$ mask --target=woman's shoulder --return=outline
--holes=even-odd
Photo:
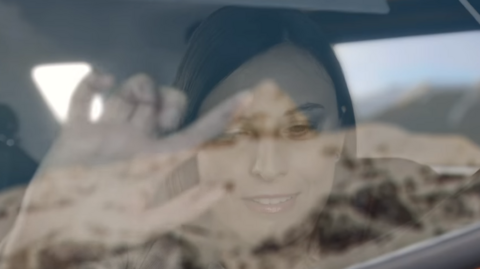
[[[473,181],[477,180],[478,176],[469,176],[469,174],[437,172],[431,166],[421,164],[411,160],[400,158],[345,158],[340,160],[336,170],[336,190],[351,192],[356,192],[362,189],[375,186],[380,187],[391,186],[396,194],[403,194],[405,199],[421,196],[427,193],[436,192],[442,192],[450,194],[460,191]]]
[[[470,219],[474,215],[473,211],[477,210],[475,206],[480,193],[476,189],[480,182],[480,172],[472,176],[458,174],[438,173],[430,166],[420,164],[410,160],[399,158],[357,158],[359,159],[342,160],[337,169],[336,185],[333,191],[333,195],[340,194],[347,196],[351,206],[373,220],[387,223],[391,225],[404,225],[408,223],[413,227],[419,228],[426,226],[425,217],[427,213],[431,216],[434,211],[447,221],[449,217]],[[457,204],[455,208],[451,207],[452,203]]]
[[[341,160],[338,166],[337,184],[323,213],[329,216],[319,229],[323,232],[320,242],[320,248],[326,249],[321,265],[325,268],[338,268],[367,260],[469,225],[480,221],[480,210],[477,205],[480,201],[480,173],[470,176],[437,173],[430,167],[410,160],[398,158],[359,158]]]

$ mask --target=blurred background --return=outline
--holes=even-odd
[[[480,164],[477,149],[480,142],[480,125],[477,118],[480,113],[480,31],[467,31],[458,33],[447,33],[335,44],[335,50],[341,62],[353,97],[358,122],[362,124],[360,128],[360,154],[371,156],[382,156],[378,149],[381,138],[371,130],[375,124],[384,124],[383,128],[390,127],[390,131],[379,132],[386,136],[390,136],[390,140],[401,139],[398,132],[404,131],[426,135],[440,135],[441,141],[425,152],[425,143],[429,143],[428,138],[415,143],[411,141],[417,149],[409,148],[411,156],[403,155],[397,147],[397,154],[431,164],[476,166]]]
[[[371,0],[362,6],[350,4],[323,10],[308,12],[324,31],[334,47],[343,68],[352,94],[359,124],[358,134],[359,156],[364,157],[403,157],[434,166],[457,166],[480,167],[480,125],[475,117],[480,113],[480,25],[467,7],[458,0],[390,0],[381,5],[381,1]],[[15,134],[15,144],[37,163],[44,157],[56,136],[65,117],[71,93],[80,80],[95,66],[103,67],[121,80],[137,72],[145,72],[163,84],[171,83],[190,34],[202,19],[220,6],[215,4],[204,5],[180,2],[175,4],[163,1],[43,1],[1,0],[0,5],[0,102],[14,111],[19,127]],[[93,120],[101,111],[101,104],[97,99],[92,112]],[[470,1],[470,6],[478,9],[479,1]],[[5,171],[5,162],[0,168]]]

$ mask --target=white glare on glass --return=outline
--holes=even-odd
[[[93,100],[92,103],[92,107],[90,115],[90,119],[95,122],[96,121],[98,120],[103,110],[103,105],[101,97],[98,95],[96,95]]]
[[[33,69],[32,75],[35,83],[57,119],[61,122],[65,122],[71,97],[79,82],[91,71],[91,66],[86,63],[63,63],[61,64],[49,64],[38,66]],[[102,103],[100,97],[97,96],[93,101],[92,108],[90,116],[92,120],[96,120],[102,112]]]

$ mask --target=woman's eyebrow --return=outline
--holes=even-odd
[[[300,114],[306,118],[311,126],[315,129],[320,129],[325,116],[325,109],[323,105],[316,103],[305,103],[288,112],[287,116],[289,117],[293,117],[294,118]]]
[[[299,113],[304,113],[304,114],[313,116],[314,115],[318,115],[322,113],[325,109],[325,108],[322,104],[308,102],[298,106],[297,107],[286,112],[285,115],[291,115]]]

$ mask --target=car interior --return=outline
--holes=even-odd
[[[106,70],[117,78],[125,79],[139,72],[144,72],[165,86],[171,84],[190,37],[194,30],[208,15],[224,6],[249,6],[259,8],[288,8],[303,10],[316,22],[337,52],[348,79],[349,75],[348,56],[339,55],[342,49],[352,45],[387,41],[400,44],[404,40],[434,36],[438,37],[453,35],[460,49],[463,43],[455,35],[469,34],[473,41],[480,41],[480,0],[345,0],[339,1],[317,0],[261,0],[257,1],[243,0],[48,0],[39,1],[19,0],[0,0],[0,190],[6,190],[29,182],[60,131],[62,124],[62,110],[55,110],[52,105],[55,101],[66,102],[69,96],[59,93],[57,99],[41,89],[41,76],[50,76],[49,80],[72,88],[71,81],[77,81],[94,66]],[[441,173],[455,175],[471,175],[480,168],[480,156],[476,151],[480,144],[480,129],[475,119],[480,109],[480,96],[472,102],[460,102],[452,90],[450,95],[438,95],[424,99],[412,97],[403,103],[370,115],[367,110],[373,107],[371,100],[354,100],[355,108],[366,113],[360,122],[371,123],[379,121],[399,126],[411,132],[447,135],[455,135],[469,141],[462,144],[468,157],[459,156],[450,164],[419,154],[418,162],[425,162]],[[480,222],[468,226],[367,261],[362,261],[350,268],[361,269],[399,268],[471,269],[480,268]],[[470,106],[454,128],[444,123],[444,110],[458,104],[462,107]],[[480,63],[480,42],[476,50],[465,46],[465,53],[472,51],[471,56],[464,60]],[[429,105],[428,113],[418,112],[419,117],[412,117],[416,102]],[[80,70],[78,76],[57,71],[48,73],[48,68],[61,67],[70,70]],[[473,84],[480,91],[480,66],[472,64],[477,85]],[[365,155],[378,157],[362,144],[362,134],[358,142]],[[365,141],[371,141],[365,128]],[[441,140],[445,146],[451,140]],[[388,91],[389,98],[397,95]],[[440,119],[436,126],[433,119]],[[408,157],[409,153],[397,153]]]

